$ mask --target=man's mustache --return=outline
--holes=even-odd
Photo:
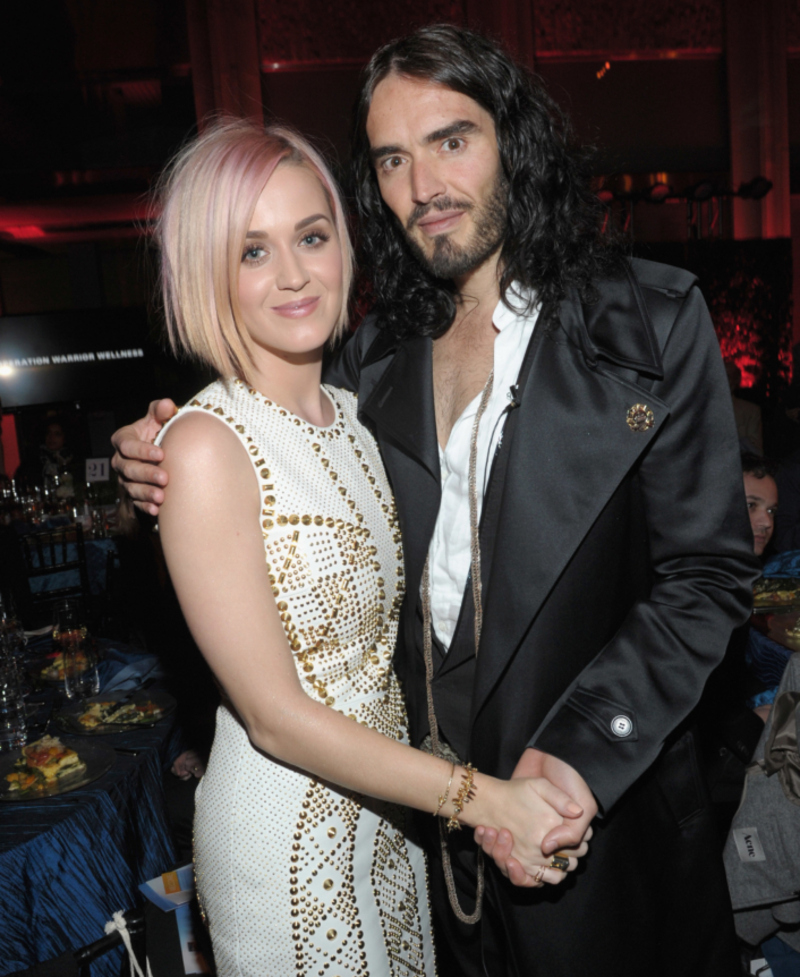
[[[442,211],[452,210],[469,211],[474,207],[471,203],[464,201],[456,201],[448,197],[436,198],[436,199],[425,205],[420,205],[415,208],[407,219],[406,228],[409,231],[413,229],[420,220],[433,210]]]

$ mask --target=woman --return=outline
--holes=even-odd
[[[344,329],[352,262],[341,202],[321,158],[295,133],[236,122],[215,127],[181,154],[165,178],[159,227],[164,305],[172,343],[218,369],[221,379],[198,394],[162,432],[170,487],[160,513],[160,530],[170,573],[191,631],[224,691],[211,758],[198,792],[195,832],[197,885],[210,927],[219,974],[433,974],[434,968],[422,855],[407,835],[403,805],[435,813],[455,825],[507,827],[515,838],[515,855],[538,880],[545,869],[538,842],[561,817],[576,813],[568,798],[543,780],[500,781],[409,748],[402,697],[390,664],[403,592],[402,550],[394,506],[375,442],[357,420],[355,396],[320,384],[323,348]]]

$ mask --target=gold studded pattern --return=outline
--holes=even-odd
[[[254,751],[236,716],[225,705],[219,710],[213,751],[198,794],[195,832],[197,885],[209,922],[220,977],[303,974],[312,977],[431,977],[435,973],[424,862],[421,851],[403,835],[403,812],[394,807],[336,789]],[[326,386],[336,411],[332,426],[322,429],[309,424],[237,381],[211,384],[183,409],[209,412],[233,429],[249,455],[261,487],[261,528],[273,595],[303,686],[310,696],[356,721],[407,743],[405,710],[391,662],[404,586],[401,542],[395,507],[374,439],[357,421],[355,396]]]

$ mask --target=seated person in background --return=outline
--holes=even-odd
[[[773,534],[778,506],[778,487],[775,476],[776,470],[772,463],[756,455],[749,453],[742,453],[744,488],[754,540],[754,551],[757,556],[762,556]]]
[[[70,498],[74,496],[74,476],[73,471],[75,460],[72,450],[69,445],[64,422],[57,417],[49,417],[41,436],[37,459],[24,462],[17,468],[14,476],[17,483],[30,487],[45,488],[59,498]]]
[[[706,764],[706,777],[722,842],[724,841],[740,799],[745,773],[769,713],[772,704],[762,702],[769,683],[767,676],[778,652],[784,666],[789,652],[757,632],[747,623],[733,631],[724,660],[710,677],[697,711]],[[741,455],[745,496],[753,534],[754,553],[759,557],[763,554],[773,534],[775,516],[778,509],[778,490],[775,478],[775,465],[754,454],[746,452]]]

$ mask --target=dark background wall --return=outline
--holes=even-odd
[[[424,22],[447,21],[490,31],[540,74],[553,95],[571,114],[581,138],[597,146],[597,186],[634,196],[659,181],[672,185],[675,196],[664,205],[617,203],[612,211],[640,246],[683,245],[689,239],[786,238],[786,260],[800,288],[800,0],[676,0],[660,7],[636,0],[408,0],[403,5],[353,0],[294,0],[114,0],[40,0],[39,4],[0,3],[0,332],[4,317],[84,309],[107,310],[107,328],[113,332],[115,308],[140,309],[143,330],[153,327],[146,310],[153,283],[145,233],[148,189],[165,160],[210,112],[229,111],[288,121],[314,136],[343,173],[346,166],[350,108],[357,90],[359,70],[377,45]],[[761,172],[776,184],[762,204],[745,205],[726,195],[689,213],[681,192],[707,178],[726,191]],[[783,349],[792,345],[792,283],[786,280],[787,300],[777,303]]]

